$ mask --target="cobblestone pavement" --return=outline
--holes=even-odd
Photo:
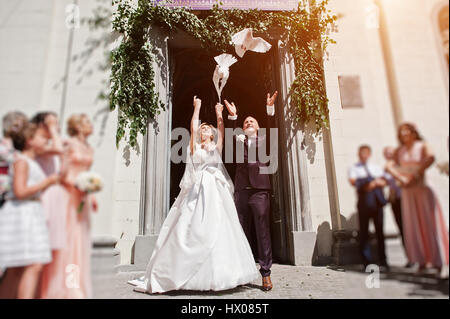
[[[94,298],[112,298],[143,299],[166,298],[183,298],[187,299],[210,298],[251,299],[356,299],[365,298],[384,299],[425,298],[449,298],[449,281],[436,278],[432,272],[419,276],[413,271],[400,266],[405,264],[403,258],[391,258],[390,262],[392,266],[390,273],[380,273],[380,287],[369,289],[366,285],[369,273],[364,273],[362,267],[355,266],[342,268],[330,266],[326,267],[306,267],[275,264],[272,269],[272,279],[274,286],[273,290],[269,292],[264,292],[260,289],[261,281],[256,281],[252,284],[223,292],[205,292],[181,291],[158,295],[151,295],[134,292],[133,286],[126,284],[128,280],[137,278],[143,275],[143,272],[123,272],[112,275],[98,275],[94,277]]]

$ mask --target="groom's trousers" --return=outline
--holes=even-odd
[[[260,272],[263,277],[269,276],[271,272],[270,270],[272,265],[272,252],[270,230],[270,196],[269,191],[253,189],[245,189],[236,192],[235,197],[236,205],[240,222],[252,249],[253,254],[257,259],[260,265]]]

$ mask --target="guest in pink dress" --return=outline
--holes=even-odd
[[[438,200],[431,189],[426,183],[425,176],[425,171],[434,163],[435,159],[429,147],[421,138],[417,130],[413,124],[406,123],[399,126],[398,137],[401,145],[396,152],[395,163],[390,163],[387,168],[394,177],[399,180],[402,186],[402,216],[406,250],[409,260],[420,265],[419,272],[429,266],[438,269],[440,275],[445,267],[449,265],[449,239],[442,210]]]
[[[97,204],[94,197],[83,193],[75,187],[76,177],[82,172],[90,170],[93,160],[93,149],[87,142],[88,136],[92,134],[93,129],[90,121],[86,115],[72,115],[68,121],[68,134],[72,137],[65,142],[61,168],[62,182],[69,196],[66,212],[66,242],[64,247],[56,252],[54,259],[48,272],[42,277],[41,298],[60,299],[71,299],[92,298],[90,261],[91,249],[90,226],[90,210],[97,211]],[[77,211],[82,201],[86,203],[81,211]]]
[[[58,120],[56,114],[51,112],[42,112],[34,116],[30,121],[38,126],[37,134],[41,134],[47,138],[49,142],[39,153],[35,160],[40,164],[42,169],[47,176],[60,173],[61,159],[63,152],[63,142],[60,135]],[[53,254],[55,251],[63,248],[65,244],[65,213],[68,202],[68,194],[64,187],[60,185],[53,185],[44,192],[41,197],[42,206],[43,205],[49,231],[50,245]]]
[[[44,211],[49,232],[49,240],[52,253],[52,262],[44,266],[41,277],[41,286],[47,286],[47,282],[51,276],[64,278],[65,274],[63,269],[57,265],[59,251],[65,247],[66,239],[66,216],[69,199],[69,194],[65,188],[61,185],[53,185],[44,191],[41,197],[41,201]],[[49,142],[40,150],[36,159],[44,172],[47,176],[55,173],[60,174],[61,158],[63,154],[63,143],[59,131],[59,124],[55,113],[49,112],[42,112],[34,116],[30,121],[38,126],[38,130],[36,134],[39,134],[46,138]],[[39,287],[39,297],[41,297],[42,287]]]

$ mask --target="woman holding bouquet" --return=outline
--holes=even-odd
[[[423,141],[415,126],[409,123],[403,123],[398,130],[398,138],[401,145],[397,150],[395,161],[388,164],[387,169],[402,185],[402,215],[406,253],[410,261],[419,264],[421,271],[430,266],[438,270],[439,274],[443,274],[443,270],[449,265],[449,241],[442,210],[438,200],[431,189],[426,183],[425,176],[426,170],[434,163],[435,159],[427,143]]]
[[[76,182],[78,175],[89,170],[93,161],[93,150],[86,140],[93,132],[92,124],[85,114],[71,116],[68,121],[68,133],[70,137],[64,144],[64,150],[61,169],[62,182],[69,196],[66,214],[66,244],[55,257],[52,263],[52,270],[42,278],[41,298],[58,298],[71,299],[90,298],[92,294],[90,271],[91,240],[90,235],[90,210],[97,211],[97,204],[94,197],[83,192],[76,187]]]
[[[46,218],[49,234],[50,246],[52,253],[52,260],[58,260],[57,255],[64,246],[66,241],[66,236],[65,232],[66,228],[66,210],[68,203],[68,193],[62,185],[57,184],[51,186],[42,193],[41,197],[41,201]],[[57,116],[54,112],[40,112],[31,119],[31,123],[37,124],[37,129],[36,134],[47,140],[46,144],[37,154],[36,160],[45,174],[48,176],[60,173],[61,159],[63,152],[63,142],[59,132],[59,126]],[[43,267],[42,276],[44,283],[48,281],[46,277],[59,274],[55,269],[55,263],[51,262]],[[43,290],[40,287],[39,291]]]

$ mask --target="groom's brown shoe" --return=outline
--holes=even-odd
[[[270,276],[267,276],[262,278],[263,288],[264,291],[269,291],[273,288],[273,284],[272,284]]]

